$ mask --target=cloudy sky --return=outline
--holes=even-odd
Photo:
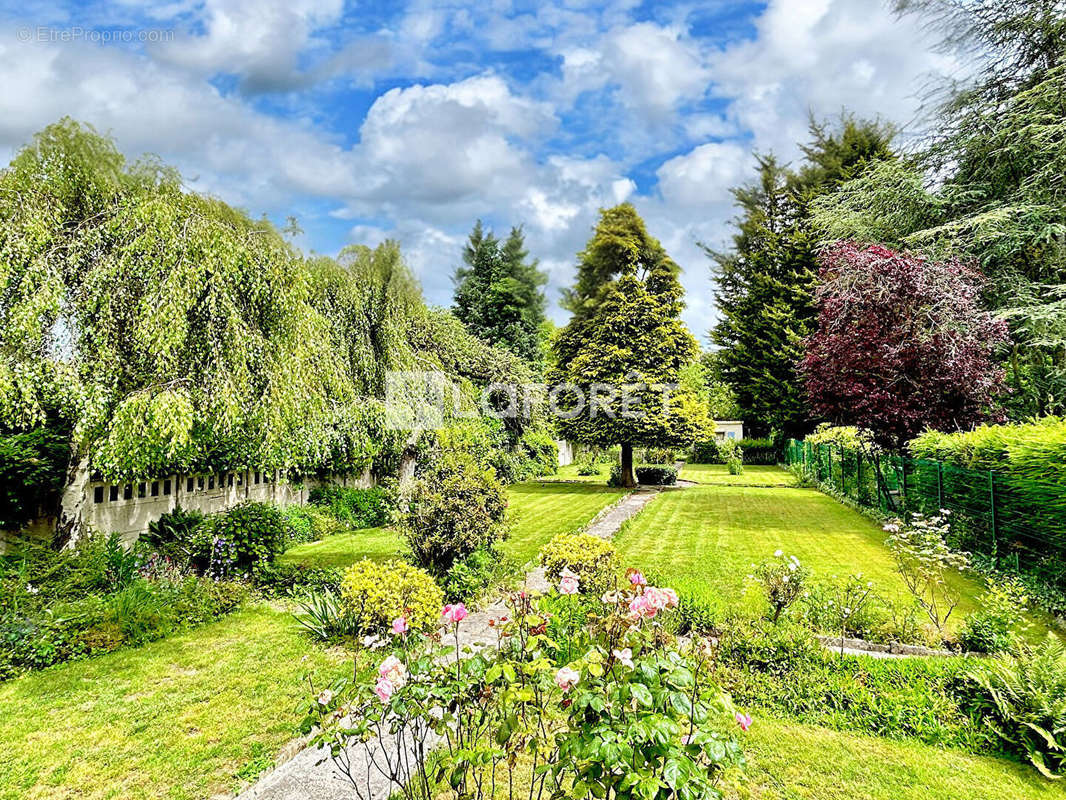
[[[682,268],[688,295],[687,323],[701,339],[714,318],[712,275],[698,241],[718,246],[728,241],[732,186],[751,178],[753,150],[795,159],[809,113],[832,117],[845,108],[865,116],[879,115],[915,130],[922,85],[930,75],[951,69],[915,20],[897,20],[876,0],[774,0],[770,2],[509,2],[344,2],[340,0],[235,0],[41,3],[0,1],[0,157],[5,161],[39,129],[67,114],[112,134],[127,156],[151,152],[180,168],[190,189],[210,193],[281,224],[293,214],[305,232],[297,239],[302,248],[334,255],[344,244],[399,239],[431,302],[447,304],[462,243],[476,217],[500,232],[524,224],[530,249],[549,273],[552,305],[573,274],[576,253],[588,238],[599,207],[631,200]]]

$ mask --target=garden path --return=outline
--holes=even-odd
[[[358,793],[346,775],[340,772],[327,750],[307,747],[307,740],[298,740],[290,744],[279,758],[279,765],[237,796],[238,800],[387,800],[398,787],[372,765],[375,759],[380,763],[386,758],[405,765],[405,773],[409,775],[415,768],[413,749],[407,742],[388,736],[347,748],[353,778],[361,786]],[[652,487],[640,487],[605,509],[585,527],[587,532],[605,539],[611,539],[626,521],[634,516],[662,490]],[[495,630],[490,622],[507,612],[506,600],[502,597],[488,606],[470,614],[459,624],[459,649],[469,648],[474,650],[495,642]],[[548,591],[550,585],[541,566],[526,572],[524,586],[527,591]]]

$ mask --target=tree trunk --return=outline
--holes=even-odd
[[[89,458],[87,450],[72,444],[72,451],[65,484],[61,496],[56,528],[56,541],[64,548],[72,546],[86,533],[82,519],[82,511],[85,504],[90,478]]]
[[[633,447],[631,443],[623,443],[621,446],[621,474],[622,486],[625,488],[636,488],[638,484],[635,478],[633,467]]]

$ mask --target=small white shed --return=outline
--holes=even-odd
[[[727,439],[732,439],[741,440],[744,438],[743,427],[743,421],[715,420],[715,437],[720,440]]]

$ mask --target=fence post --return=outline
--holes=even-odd
[[[908,510],[907,472],[907,459],[900,455],[901,470],[902,478],[900,492],[903,503],[903,509],[904,511]]]
[[[856,499],[859,504],[863,505],[862,463],[862,451],[859,449],[856,453]]]
[[[992,552],[993,564],[998,568],[998,539],[996,521],[996,499],[994,483],[994,471],[988,470],[989,486],[990,508],[992,543]]]
[[[943,508],[942,472],[942,463],[937,460],[937,477],[938,499],[938,511]]]

